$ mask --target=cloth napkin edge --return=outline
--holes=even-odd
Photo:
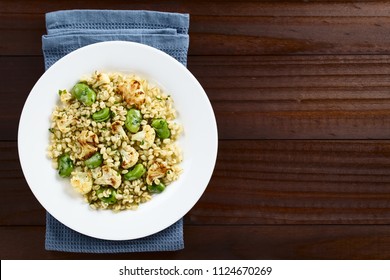
[[[189,28],[190,14],[188,13],[169,12],[146,10],[119,10],[107,9],[103,10],[93,9],[74,9],[70,10],[60,10],[48,12],[45,15],[46,29],[49,35],[54,29],[73,28],[81,27],[84,29],[96,29],[97,25],[101,29],[112,29],[113,26],[122,25],[122,27],[129,26],[142,29],[160,29],[170,27],[176,28],[179,34],[188,34]],[[106,22],[96,19],[100,16],[104,13],[116,14],[110,18],[106,18]],[[150,22],[133,22],[137,16],[147,17]],[[82,17],[82,13],[87,13],[87,17]],[[117,22],[110,22],[111,19],[115,19]]]

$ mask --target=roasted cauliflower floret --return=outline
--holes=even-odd
[[[104,73],[101,73],[96,71],[95,74],[96,80],[95,85],[96,87],[104,84],[108,84],[110,83],[110,79],[108,75],[109,74]]]
[[[137,163],[139,157],[139,153],[132,147],[129,145],[128,145],[123,148],[120,149],[120,153],[122,158],[122,162],[121,166],[123,169],[127,169],[133,166]]]
[[[132,140],[135,141],[141,142],[141,143],[140,147],[143,149],[148,149],[153,145],[155,138],[155,130],[149,125],[145,125],[144,127],[143,125],[143,130],[137,133],[132,136]]]
[[[152,185],[154,180],[160,178],[164,177],[168,169],[167,168],[164,164],[158,162],[154,162],[149,168],[147,172],[147,175],[146,180],[147,184]]]
[[[122,139],[128,139],[128,137],[123,127],[123,123],[119,121],[116,121],[112,123],[111,127],[113,134],[117,134],[121,136],[119,137]]]
[[[129,81],[126,81],[117,87],[117,92],[121,95],[123,99],[127,104],[131,106],[136,106],[138,109],[145,101],[145,95],[146,95],[143,87],[141,83],[135,79],[133,79]]]
[[[56,123],[58,128],[62,133],[66,133],[70,131],[71,128],[70,127],[72,123],[73,123],[75,119],[73,117],[69,116],[64,113],[61,117],[57,117]]]
[[[102,174],[101,167],[96,167],[98,168],[94,168],[90,170],[92,178],[95,179],[96,179],[102,176]]]
[[[91,131],[87,130],[83,130],[78,137],[77,140],[80,146],[81,150],[81,152],[76,156],[80,159],[83,160],[88,158],[92,156],[99,149],[96,147],[99,142],[98,137],[96,134]]]
[[[115,170],[105,165],[106,166],[102,166],[101,170],[102,172],[102,176],[96,179],[94,183],[98,185],[110,185],[115,188],[117,189],[121,184],[121,177],[119,173]]]
[[[93,181],[90,172],[74,171],[70,180],[72,186],[74,187],[76,191],[82,194],[86,194],[92,190]]]

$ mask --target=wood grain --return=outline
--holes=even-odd
[[[205,260],[218,259],[281,259],[285,260],[318,259],[327,260],[342,259],[390,259],[390,238],[388,233],[390,229],[390,225],[378,226],[358,226],[354,225],[344,226],[329,225],[329,226],[204,226],[185,226],[184,230],[185,240],[185,250],[173,252],[163,252],[116,254],[89,254],[57,252],[44,250],[44,237],[45,231],[44,227],[0,227],[0,256],[2,260],[11,259],[142,259],[201,259]]]
[[[198,203],[185,217],[186,224],[196,225],[213,224],[255,224],[259,225],[286,224],[390,224],[390,192],[388,186],[390,182],[390,141],[260,141],[220,141],[217,164],[211,181],[206,191]],[[0,142],[0,185],[4,187],[3,201],[0,205],[0,225],[44,225],[44,211],[36,201],[28,187],[19,168],[15,143]]]
[[[45,220],[44,211],[42,207],[38,202],[29,188],[22,172],[18,156],[17,145],[15,142],[0,142],[0,184],[3,189],[3,201],[0,205],[0,225],[29,225],[44,224]]]
[[[330,141],[221,141],[217,166],[207,192],[189,215],[189,219],[195,222],[216,224],[220,223],[301,224],[383,224],[389,223],[390,194],[387,187],[390,177],[388,156],[390,151],[389,143],[385,141],[342,141],[338,142]]]
[[[153,1],[153,0],[125,2],[121,1],[113,1],[109,3],[101,0],[95,0],[93,6],[97,9],[103,9],[107,8],[118,9],[152,9],[177,12],[187,12],[193,15],[232,16],[249,16],[247,17],[259,16],[339,16],[347,14],[352,14],[357,17],[388,16],[390,9],[387,5],[383,5],[384,1],[333,0],[332,2],[321,0],[302,1],[298,0],[277,1],[261,0],[254,1],[220,0],[205,1],[199,0],[177,1]],[[3,0],[0,4],[1,13],[45,13],[57,9],[69,9],[69,3],[65,0],[60,0],[53,2],[48,2],[44,0],[37,0],[33,2],[26,0]],[[90,3],[80,0],[76,0],[71,2],[74,9],[86,9],[90,8]],[[282,4],[285,9],[280,9]]]
[[[390,121],[390,55],[358,55],[316,56],[248,56],[227,57],[211,56],[189,56],[188,68],[202,84],[212,104],[216,115],[220,139],[390,139]],[[0,140],[15,140],[21,111],[29,92],[44,70],[42,57],[7,57],[0,57],[0,75],[6,82],[0,89],[0,96],[5,102],[0,103]]]
[[[388,35],[390,7],[386,1],[154,1],[92,1],[2,0],[0,4],[0,82],[0,181],[3,196],[0,206],[0,259],[326,259],[390,259],[390,254],[390,132],[390,40]],[[215,111],[220,139],[218,157],[212,178],[203,196],[186,216],[184,229],[185,249],[181,251],[126,254],[82,254],[44,251],[45,211],[31,192],[21,170],[17,150],[17,128],[22,107],[33,85],[44,71],[40,37],[45,33],[45,13],[61,9],[142,9],[189,13],[191,17],[188,68],[202,84]]]
[[[245,2],[238,3],[230,2],[201,2],[195,1],[185,4],[174,1],[170,3],[157,4],[152,2],[127,4],[120,3],[114,4],[106,2],[98,2],[94,6],[98,8],[123,9],[152,9],[166,11],[186,12],[191,14],[191,25],[190,32],[191,40],[190,55],[251,55],[284,54],[389,54],[387,46],[390,42],[388,36],[383,36],[389,28],[390,24],[387,18],[389,10],[382,2],[362,3],[285,3],[282,10],[277,4],[267,3]],[[40,37],[45,33],[44,16],[45,12],[62,9],[66,6],[66,2],[60,1],[50,5],[41,0],[33,4],[28,1],[3,1],[0,5],[0,37],[2,38],[1,49],[3,55],[37,55],[41,53],[41,42]],[[81,1],[76,2],[72,8],[88,8],[88,4]],[[22,37],[25,43],[19,44]]]

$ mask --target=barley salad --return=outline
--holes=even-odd
[[[160,193],[174,181],[178,179],[182,171],[180,164],[182,160],[182,154],[177,142],[183,127],[176,121],[176,113],[171,96],[162,91],[158,86],[152,85],[146,80],[134,74],[110,73],[96,71],[89,76],[84,77],[71,89],[59,89],[60,104],[56,106],[51,116],[50,139],[48,154],[52,161],[53,167],[58,170],[59,176],[68,178],[75,191],[81,194],[93,209],[110,209],[114,211],[131,210],[137,209],[139,205],[152,199],[153,195]]]

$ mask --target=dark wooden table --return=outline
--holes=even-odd
[[[1,0],[0,6],[0,184],[2,189],[0,208],[0,259],[104,259],[334,259],[390,259],[390,3],[383,1],[333,1],[269,1],[168,1],[38,1]],[[44,14],[49,11],[75,8],[114,9],[145,9],[191,13],[188,67],[203,85],[215,110],[220,138],[217,164],[209,186],[199,202],[185,217],[185,249],[177,252],[168,252],[98,255],[52,252],[44,250],[45,212],[30,190],[23,176],[17,154],[17,132],[19,117],[25,100],[33,85],[44,71],[40,37],[45,33]]]

